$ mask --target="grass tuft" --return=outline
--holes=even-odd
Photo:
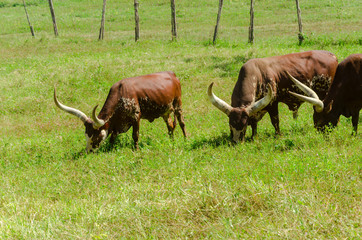
[[[31,37],[21,4],[12,0],[2,0],[0,4],[0,15],[4,16],[0,30],[0,122],[0,239],[146,239],[202,238],[233,239],[359,239],[361,235],[361,179],[362,133],[352,136],[352,120],[342,117],[337,127],[328,129],[324,135],[313,128],[312,107],[305,104],[301,106],[297,120],[292,119],[292,114],[284,104],[279,105],[281,135],[276,135],[267,115],[258,124],[258,136],[251,140],[251,128],[247,129],[246,142],[236,145],[230,142],[228,118],[208,102],[206,91],[211,82],[215,82],[214,92],[228,103],[242,64],[251,59],[318,49],[330,50],[341,60],[353,53],[361,53],[360,4],[357,0],[347,1],[301,1],[303,26],[305,41],[299,46],[294,3],[285,1],[256,1],[255,14],[255,44],[248,44],[249,3],[237,1],[225,1],[221,19],[218,38],[215,45],[211,42],[217,11],[217,1],[177,1],[178,40],[171,42],[169,2],[163,1],[140,1],[141,36],[139,42],[134,43],[134,5],[128,1],[107,1],[105,40],[98,42],[101,8],[99,1],[53,1],[60,35],[54,38],[47,1],[34,0],[25,2],[37,36]],[[183,108],[188,138],[184,139],[180,127],[176,127],[173,141],[169,137],[163,119],[156,119],[152,124],[142,119],[140,129],[140,151],[133,148],[132,129],[118,136],[114,145],[107,140],[96,153],[86,154],[83,124],[78,119],[57,109],[52,98],[55,85],[60,102],[90,114],[95,105],[103,104],[112,84],[124,78],[166,70],[174,71],[181,81]]]

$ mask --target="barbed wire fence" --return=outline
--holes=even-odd
[[[177,40],[178,35],[177,34],[176,8],[176,0],[170,0],[171,14],[171,37],[172,41]],[[255,0],[250,0],[250,19],[248,39],[248,43],[253,44],[254,42],[254,12]],[[140,38],[140,24],[139,7],[140,3],[139,0],[134,0],[135,34],[135,41],[137,42]],[[298,32],[298,40],[300,45],[304,41],[303,28],[302,24],[301,11],[299,0],[296,0],[296,5],[299,31]],[[219,0],[216,24],[214,28],[214,32],[212,41],[215,46],[217,40],[220,22],[223,5],[223,0]],[[103,3],[101,19],[101,26],[99,32],[98,40],[104,40],[105,30],[106,0],[103,0]],[[55,14],[54,8],[52,0],[48,0],[54,31],[55,36],[58,37],[58,31]],[[34,37],[35,35],[33,27],[30,22],[29,14],[27,12],[25,0],[23,0],[23,3],[27,19],[32,36]]]

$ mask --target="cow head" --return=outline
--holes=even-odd
[[[88,152],[92,152],[99,147],[101,143],[105,140],[108,134],[108,130],[105,127],[106,122],[104,120],[98,119],[98,118],[95,113],[98,106],[99,105],[95,106],[92,112],[92,118],[87,117],[87,115],[77,109],[66,106],[60,103],[57,98],[56,93],[56,89],[54,89],[54,101],[57,107],[64,111],[73,115],[77,117],[84,123],[85,127],[85,134],[87,143],[86,147],[86,151]]]
[[[223,112],[229,117],[229,125],[230,127],[232,140],[236,143],[240,141],[243,142],[245,137],[247,126],[249,122],[249,118],[255,115],[264,108],[271,102],[273,96],[272,91],[271,85],[268,83],[268,92],[265,97],[257,101],[246,107],[233,107],[228,104],[213,94],[212,89],[214,83],[210,83],[208,90],[208,94],[210,102],[216,107]]]
[[[318,95],[310,88],[296,79],[287,72],[289,77],[301,91],[303,91],[307,96],[302,95],[289,91],[289,93],[303,101],[312,104],[314,109],[313,119],[315,128],[320,131],[324,131],[326,126],[330,124],[333,127],[337,125],[339,120],[339,116],[336,112],[332,110],[333,101],[332,101],[325,105],[325,103],[319,99]]]

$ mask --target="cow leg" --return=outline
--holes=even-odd
[[[186,138],[187,136],[185,128],[184,117],[183,119],[182,111],[183,110],[179,109],[176,108],[175,112],[175,116],[176,116],[178,121],[183,133],[184,137]]]
[[[110,144],[113,145],[114,145],[116,139],[118,134],[114,132],[112,132],[111,135],[110,140]]]
[[[278,135],[280,134],[279,121],[278,104],[278,102],[273,102],[275,103],[272,103],[268,110],[268,112],[270,116],[271,122],[275,129],[276,134]]]
[[[294,110],[293,111],[293,119],[295,119],[295,121],[298,117],[298,109]]]
[[[359,111],[356,111],[352,116],[352,120],[353,130],[352,135],[357,135],[357,131],[359,119]]]
[[[295,119],[295,121],[298,117],[298,112],[300,105],[301,104],[295,103],[291,103],[287,104],[289,108],[289,110],[291,110],[293,114],[293,119]]]
[[[139,138],[139,127],[140,119],[138,119],[134,122],[136,123],[133,123],[132,128],[133,126],[133,131],[132,135],[134,142],[134,146],[136,150],[139,150],[138,140]]]
[[[251,139],[254,140],[254,137],[258,136],[257,135],[257,120],[251,119],[250,119],[249,123],[250,123],[252,130],[252,134]]]
[[[175,121],[172,121],[171,115],[169,114],[165,116],[163,116],[163,118],[166,124],[168,129],[168,133],[171,139],[172,137],[173,139],[173,132],[176,126],[176,118]]]

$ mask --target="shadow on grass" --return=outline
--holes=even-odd
[[[85,149],[82,149],[82,150],[69,153],[70,156],[69,159],[74,161],[78,160],[87,154]]]
[[[218,76],[222,77],[237,76],[241,66],[251,58],[250,56],[246,56],[238,55],[239,56],[234,56],[231,61],[223,57],[219,57],[215,56],[211,57],[211,59],[213,63],[210,67],[212,69],[219,69],[220,71],[220,75]]]
[[[130,149],[135,150],[133,138],[126,135],[120,135],[122,134],[118,135],[114,143],[112,145],[110,142],[110,138],[107,139],[101,146],[98,150],[97,152],[110,152],[122,149]],[[139,141],[139,147],[140,149],[153,145],[152,138],[148,137],[144,137],[143,139]]]
[[[104,144],[103,143],[97,152],[110,152],[125,148],[135,149],[134,148],[134,144],[132,139],[130,139],[126,136],[124,136],[118,135],[114,143],[113,144],[110,142],[110,138],[107,139]],[[140,144],[140,147],[142,147],[142,144]]]
[[[127,148],[135,150],[134,149],[134,144],[132,139],[127,138],[127,136],[118,137],[120,136],[118,136],[113,144],[110,143],[110,139],[108,138],[98,149],[93,152],[89,153],[87,153],[85,148],[80,149],[82,150],[70,152],[67,154],[69,159],[74,160],[78,160],[87,155],[88,154],[94,154],[111,152]],[[141,148],[145,145],[140,143],[139,147]]]
[[[194,140],[191,144],[190,149],[191,150],[199,149],[204,147],[208,147],[217,148],[221,146],[228,146],[232,147],[236,145],[231,140],[229,134],[225,133],[222,134],[222,135],[214,137],[208,138],[204,137],[201,139]],[[252,142],[252,141],[251,137],[246,137],[245,140],[245,142]]]

